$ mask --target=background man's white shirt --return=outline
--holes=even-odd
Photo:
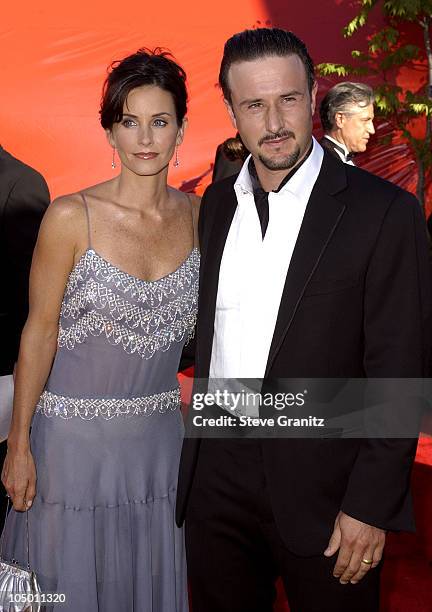
[[[349,165],[355,166],[354,161],[353,163],[352,159],[347,160],[347,157],[350,153],[347,147],[342,143],[338,141],[330,136],[326,134],[325,133],[325,138],[326,138],[332,142],[339,147],[334,149],[337,154],[343,162]],[[342,148],[344,152],[344,154],[338,149]]]

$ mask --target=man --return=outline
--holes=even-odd
[[[348,82],[341,82],[329,90],[323,99],[320,106],[320,115],[324,136],[320,143],[323,147],[338,159],[348,164],[355,165],[353,159],[356,153],[360,153],[365,151],[371,135],[375,133],[373,122],[374,116],[374,96],[373,91],[367,84]]]
[[[2,440],[7,434],[10,402],[13,391],[12,373],[17,359],[21,332],[28,314],[28,284],[32,255],[41,221],[50,200],[48,188],[42,176],[35,170],[14,157],[0,146],[0,266],[3,289],[0,300],[0,334],[1,338],[0,367],[1,412],[3,433]],[[2,466],[6,450],[6,443],[1,443],[0,448],[0,461]],[[2,498],[1,510],[3,506]]]
[[[312,124],[317,88],[312,61],[304,44],[294,34],[278,29],[256,29],[237,34],[226,42],[219,78],[230,117],[250,154],[239,174],[209,186],[203,198],[199,226],[201,255],[200,294],[196,341],[196,379],[258,378],[267,381],[290,378],[424,377],[427,360],[425,322],[431,311],[431,287],[424,222],[416,198],[393,185],[359,169],[339,163],[312,138]],[[416,441],[404,439],[203,439],[185,439],[181,461],[177,505],[178,525],[186,518],[186,545],[194,612],[270,612],[275,598],[274,580],[281,575],[292,612],[378,611],[380,566],[386,530],[412,529],[413,521],[408,488]]]

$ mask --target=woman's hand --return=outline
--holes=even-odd
[[[23,450],[16,450],[8,449],[6,457],[4,462],[1,479],[9,497],[11,498],[14,509],[18,511],[23,511],[30,508],[36,493],[36,469],[30,448]]]

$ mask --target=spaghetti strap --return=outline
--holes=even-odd
[[[198,240],[196,232],[194,218],[193,209],[193,205],[192,200],[189,194],[187,193],[185,194],[189,201],[190,208],[191,218],[193,233],[193,248],[196,248],[198,245]]]
[[[88,249],[92,248],[91,238],[91,234],[90,217],[88,204],[85,196],[84,192],[80,192],[80,194],[83,200],[86,214],[87,221],[88,239]]]

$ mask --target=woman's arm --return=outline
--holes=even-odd
[[[49,375],[56,349],[60,308],[68,276],[73,266],[78,247],[75,237],[87,234],[83,230],[84,212],[75,196],[69,196],[55,201],[49,207],[42,222],[33,257],[30,275],[30,289],[29,314],[22,333],[16,373],[14,403],[11,425],[8,441],[8,451],[3,468],[2,481],[13,502],[15,510],[24,510],[30,506],[35,494],[36,474],[30,449],[29,434],[31,422],[35,407]]]

